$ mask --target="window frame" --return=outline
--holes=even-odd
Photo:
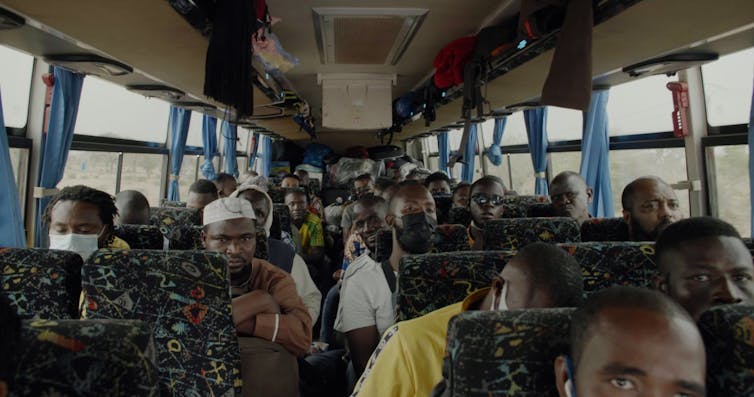
[[[31,172],[32,162],[33,140],[29,138],[8,134],[8,138],[9,148],[21,149],[29,151],[26,163],[26,168],[24,171],[23,178],[22,191],[18,192],[22,214],[22,218],[26,223],[28,193],[29,187],[29,183]],[[28,119],[27,121],[27,127],[28,125]]]

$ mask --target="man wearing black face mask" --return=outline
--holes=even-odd
[[[376,347],[382,333],[394,323],[395,289],[398,266],[401,258],[408,255],[426,254],[430,249],[437,224],[435,202],[427,188],[416,182],[403,182],[390,202],[385,222],[393,231],[392,254],[388,260],[382,263],[378,263],[365,254],[349,265],[344,277],[335,329],[346,334],[354,370],[357,377],[361,375],[370,356]]]

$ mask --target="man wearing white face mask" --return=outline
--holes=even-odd
[[[398,323],[386,331],[376,351],[372,356],[364,373],[357,384],[352,396],[427,396],[442,378],[442,362],[444,355],[448,320],[466,310],[514,310],[519,309],[578,306],[582,302],[583,284],[580,267],[564,250],[546,243],[535,243],[525,247],[507,263],[501,273],[493,279],[492,286],[473,293],[462,302],[440,309],[421,317]]]
[[[79,185],[64,188],[52,199],[46,208],[43,217],[43,221],[49,228],[50,249],[66,250],[76,252],[85,260],[95,251],[100,248],[130,249],[128,244],[113,234],[114,220],[118,212],[113,199],[109,194],[83,185]]]

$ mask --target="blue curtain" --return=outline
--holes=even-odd
[[[265,177],[269,177],[270,175],[272,159],[272,140],[267,136],[262,136],[262,147],[263,151],[262,156],[262,165],[259,174]]]
[[[538,108],[524,111],[524,115],[528,139],[528,146],[531,154],[535,175],[535,193],[539,195],[548,195],[548,186],[546,174],[547,162],[547,152],[548,144],[546,128],[547,120],[547,110],[545,106]]]
[[[173,201],[180,201],[179,183],[178,180],[183,160],[191,115],[191,111],[181,108],[171,106],[168,127],[170,135],[170,150],[169,154],[170,160],[170,180],[168,194],[168,200]]]
[[[590,213],[596,217],[613,217],[614,213],[610,175],[608,126],[607,105],[609,97],[609,90],[599,90],[592,93],[590,105],[588,112],[584,113],[583,120],[582,155],[580,173],[584,178],[588,186],[592,187],[594,193],[593,200],[590,206]]]
[[[466,146],[464,149],[463,157],[462,180],[469,183],[473,182],[474,176],[474,169],[476,152],[477,142],[477,124],[473,124],[470,126],[469,135]]]
[[[48,130],[43,145],[41,159],[41,169],[38,186],[41,188],[54,189],[62,178],[73,137],[83,83],[84,75],[71,72],[65,69],[55,67],[53,71],[54,79],[53,90],[50,107]],[[42,197],[38,202],[36,223],[35,244],[38,248],[46,246],[47,227],[42,226],[42,217],[45,209],[51,197]]]
[[[251,153],[249,157],[249,161],[248,168],[251,169],[255,169],[255,164],[258,154],[259,144],[259,140],[260,138],[259,133],[253,133],[252,136],[252,146]]]
[[[202,132],[204,152],[204,157],[205,159],[200,168],[205,179],[212,180],[216,179],[216,174],[213,162],[213,157],[218,156],[217,145],[217,133],[216,129],[217,121],[215,117],[204,115],[202,125]]]
[[[501,118],[496,118],[495,120],[493,132],[493,141],[487,152],[487,156],[493,165],[498,166],[502,165],[503,157],[501,147],[505,126],[507,121],[507,117],[503,117]]]
[[[4,186],[0,191],[0,247],[26,248],[26,240],[21,209],[20,197],[17,188],[10,157],[8,137],[5,128],[2,107],[2,99],[0,95],[0,186]]]
[[[749,156],[749,165],[750,187],[750,202],[752,237],[754,237],[754,158],[752,157],[754,154],[754,93],[753,91],[750,113],[750,117],[748,134]]]
[[[237,145],[237,126],[226,121],[222,121],[221,131],[224,138],[225,169],[225,172],[232,175],[236,178],[239,176],[236,151]]]
[[[450,156],[449,132],[445,131],[441,132],[437,135],[438,147],[438,153],[439,157],[438,164],[439,171],[445,172],[450,177],[450,171],[448,167],[449,160]]]

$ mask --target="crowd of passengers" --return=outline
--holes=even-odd
[[[705,349],[695,322],[706,309],[721,304],[754,304],[754,271],[751,255],[738,232],[725,221],[708,217],[684,219],[674,190],[659,177],[639,177],[624,188],[622,195],[623,216],[632,241],[656,241],[655,261],[660,271],[655,290],[614,286],[585,298],[581,270],[575,259],[553,244],[535,243],[522,248],[485,289],[472,293],[465,300],[412,320],[395,323],[395,286],[400,258],[428,253],[438,224],[435,197],[452,197],[452,207],[468,208],[472,218],[467,234],[472,250],[485,250],[484,223],[503,217],[505,196],[514,195],[497,176],[484,176],[472,184],[456,183],[443,173],[416,169],[401,180],[362,175],[352,180],[352,195],[347,202],[325,208],[322,199],[308,189],[309,177],[304,170],[284,176],[278,186],[272,187],[268,179],[254,174],[243,176],[240,185],[232,175],[219,174],[214,181],[200,180],[191,185],[185,205],[198,210],[203,227],[201,238],[205,250],[226,253],[232,293],[232,310],[240,344],[245,396],[417,396],[440,395],[448,320],[462,311],[578,307],[571,324],[571,353],[553,362],[559,396],[703,396],[705,392]],[[128,244],[113,234],[116,224],[149,224],[150,204],[139,191],[123,191],[115,196],[84,186],[64,187],[45,210],[44,221],[49,227],[50,248],[73,251],[86,258],[99,248],[129,249]],[[578,173],[567,171],[556,176],[549,185],[550,198],[555,215],[587,222],[593,191]],[[274,202],[268,192],[282,187],[292,223],[291,234],[279,230],[272,236]],[[388,259],[380,263],[372,257],[380,230],[392,229],[392,250]],[[3,314],[2,353],[14,348],[14,314],[5,307]],[[259,230],[267,236],[269,261],[254,258]],[[326,246],[335,244],[335,254],[327,252]]]

